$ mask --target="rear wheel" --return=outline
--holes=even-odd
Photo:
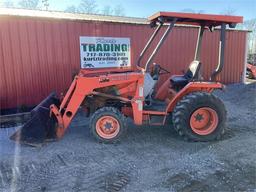
[[[92,116],[90,120],[90,130],[92,134],[99,142],[108,143],[114,143],[118,141],[124,134],[126,130],[125,118],[123,114],[117,109],[113,107],[105,107],[98,109]]]
[[[224,133],[226,118],[226,112],[225,107],[223,103],[220,99],[213,95],[208,93],[202,92],[196,92],[190,94],[186,96],[178,102],[173,112],[172,117],[175,130],[182,136],[187,140],[198,141],[208,141],[217,140],[221,138]]]

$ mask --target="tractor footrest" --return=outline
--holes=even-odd
[[[162,111],[143,111],[143,115],[145,116],[146,122],[144,123],[151,125],[164,125],[165,123],[165,121],[167,113]]]
[[[160,126],[164,125],[165,121],[165,118],[166,116],[159,115],[161,116],[157,115],[150,115],[149,119],[148,123],[149,121],[149,125],[156,125]]]
[[[161,101],[153,100],[150,105],[146,106],[144,106],[144,110],[153,111],[165,111],[167,106],[167,104],[163,101]]]

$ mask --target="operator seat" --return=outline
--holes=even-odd
[[[189,66],[189,67],[187,71],[184,75],[180,76],[175,76],[171,77],[170,82],[171,80],[172,87],[176,90],[178,90],[182,88],[187,85],[191,81],[199,79],[199,73],[201,65],[201,62],[196,60],[194,60]]]

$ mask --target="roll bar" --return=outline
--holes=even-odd
[[[150,45],[157,35],[160,30],[161,26],[162,28],[163,23],[160,23],[154,32],[151,36],[144,48],[141,53],[138,59],[137,64],[138,67],[142,67],[140,65],[140,63],[145,53],[148,49],[150,46]]]
[[[219,47],[219,55],[218,64],[216,68],[212,74],[211,73],[210,81],[216,81],[216,78],[218,74],[222,71],[224,64],[225,43],[226,29],[226,23],[222,23],[221,26],[220,40]],[[145,71],[148,71],[149,67],[160,48],[163,43],[173,28],[177,20],[177,18],[173,18],[171,22],[160,40],[154,50],[151,54],[145,65]],[[162,20],[159,18],[159,22],[157,27],[156,29],[151,36],[148,41],[141,53],[138,59],[137,64],[138,67],[141,68],[141,61],[151,44],[159,32],[163,24]],[[200,60],[202,43],[203,35],[205,30],[205,26],[202,24],[200,27],[198,34],[197,43],[195,53],[194,60]]]
[[[202,24],[199,29],[196,48],[194,59],[195,60],[200,60],[201,54],[202,40],[205,28],[204,24],[203,26]]]
[[[145,70],[147,71],[149,67],[149,66],[152,62],[157,53],[165,40],[173,28],[177,20],[175,17],[172,22],[169,25],[162,37],[152,53],[145,65]]]
[[[148,71],[148,69],[153,60],[160,48],[163,43],[173,28],[177,20],[177,18],[173,18],[172,22],[171,22],[160,40],[154,50],[151,54],[145,65],[145,71]],[[141,68],[140,63],[145,53],[148,49],[155,38],[163,25],[163,22],[161,18],[159,18],[159,21],[158,26],[151,36],[141,53],[137,62],[137,66]]]

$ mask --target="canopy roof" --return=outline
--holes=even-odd
[[[242,23],[243,21],[243,17],[241,16],[230,16],[222,15],[202,14],[186,13],[170,12],[158,12],[148,18],[148,19],[152,22],[156,21],[161,18],[163,19],[163,22],[168,22],[172,21],[173,18],[178,18],[177,23],[183,24],[196,25],[215,26],[221,25],[223,23],[229,24],[233,24]]]

